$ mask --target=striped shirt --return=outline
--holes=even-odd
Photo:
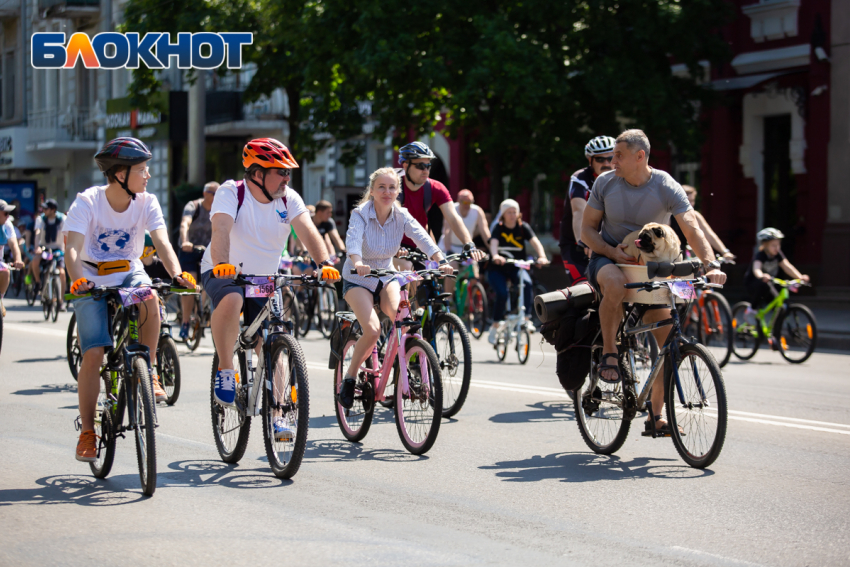
[[[373,291],[377,288],[377,278],[365,277],[350,273],[355,268],[350,256],[359,255],[364,263],[374,269],[393,269],[392,259],[399,249],[403,236],[410,238],[430,257],[440,252],[440,250],[421,225],[404,207],[394,206],[383,226],[378,221],[373,201],[369,202],[356,208],[352,211],[346,236],[347,258],[343,268],[343,276],[345,280]],[[388,283],[393,277],[383,278],[384,284]]]

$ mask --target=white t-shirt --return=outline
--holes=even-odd
[[[35,231],[41,231],[39,235],[39,242],[36,243],[37,246],[48,247],[57,247],[64,231],[64,219],[60,221],[57,216],[51,224],[59,223],[56,232],[56,240],[47,243],[46,224],[42,218],[42,215],[38,215],[36,218],[34,227]]]
[[[166,228],[161,208],[156,197],[152,193],[138,193],[126,211],[118,213],[109,204],[105,194],[106,186],[94,186],[78,194],[69,211],[64,222],[64,233],[75,232],[85,235],[85,241],[80,257],[83,262],[83,276],[97,286],[113,286],[120,285],[130,272],[122,272],[101,276],[97,276],[97,268],[84,262],[94,263],[118,260],[131,260],[131,271],[143,271],[143,266],[139,258],[143,253],[145,237],[145,230],[151,231]]]
[[[0,261],[2,261],[6,246],[9,240],[15,238],[16,231],[10,216],[5,223],[0,226]]]
[[[466,216],[461,218],[471,237],[475,236],[475,231],[478,222],[479,212],[477,206],[472,205]],[[459,242],[458,236],[452,235],[452,243],[451,250],[447,252],[445,245],[445,233],[440,238],[438,245],[441,250],[446,254],[460,254],[463,250],[463,243]],[[455,208],[460,217],[460,203],[454,203]]]
[[[281,255],[286,245],[291,229],[290,224],[293,219],[308,211],[302,199],[294,190],[288,187],[285,192],[286,204],[283,198],[279,198],[270,203],[262,204],[253,197],[249,188],[245,186],[243,203],[237,214],[237,205],[238,201],[236,180],[227,180],[216,192],[210,214],[211,219],[217,214],[226,214],[235,219],[230,235],[230,255],[229,262],[238,268],[242,264],[242,274],[266,274],[277,273]],[[204,253],[201,265],[201,272],[212,270],[211,246]]]

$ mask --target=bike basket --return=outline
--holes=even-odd
[[[342,350],[351,337],[359,335],[359,326],[353,312],[345,311],[336,312],[330,339],[329,369],[334,370],[341,360]]]
[[[669,305],[670,301],[671,293],[667,287],[664,287],[650,291],[646,291],[641,289],[627,289],[623,301],[624,303],[657,304]],[[664,281],[670,279],[669,277],[660,277],[648,278],[647,267],[642,265],[631,265],[617,264],[625,276],[628,283],[634,283],[654,281]],[[677,297],[675,303],[683,303],[686,301]]]

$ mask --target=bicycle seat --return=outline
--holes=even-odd
[[[647,270],[647,275],[650,279],[658,277],[666,278],[671,276],[680,277],[688,277],[692,275],[698,275],[702,267],[702,263],[699,260],[694,259],[678,262],[647,262],[646,266]]]

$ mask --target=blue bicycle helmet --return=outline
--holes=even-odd
[[[409,160],[420,158],[437,159],[437,157],[430,149],[427,145],[417,141],[403,146],[399,151],[399,162],[402,163]]]

